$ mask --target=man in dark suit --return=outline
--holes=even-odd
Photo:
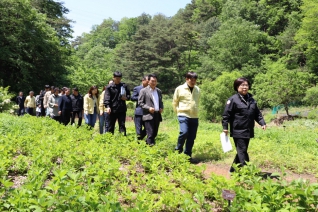
[[[58,108],[59,112],[58,112],[61,117],[61,122],[65,125],[67,125],[70,121],[72,110],[72,100],[70,96],[70,88],[65,88],[65,95],[61,96],[61,97],[58,104]]]
[[[25,102],[25,98],[23,94],[23,92],[19,92],[19,96],[16,98],[16,102],[19,107],[18,112],[18,116],[24,115],[25,111],[24,102]]]
[[[142,119],[143,114],[143,110],[138,104],[138,99],[141,88],[142,89],[148,86],[148,81],[147,76],[144,76],[142,79],[142,83],[141,85],[134,88],[133,91],[131,98],[132,101],[136,101],[136,106],[134,118],[135,127],[137,135],[137,139],[140,140],[142,140],[146,135],[145,123]]]
[[[155,143],[155,139],[158,133],[158,131],[159,125],[162,120],[162,118],[161,114],[163,111],[162,93],[161,90],[156,87],[157,83],[157,78],[154,74],[150,74],[149,76],[148,74],[148,86],[140,90],[140,92],[138,100],[138,104],[143,110],[143,118],[142,118],[145,123],[146,130],[147,134],[147,138],[146,143],[152,147]]]

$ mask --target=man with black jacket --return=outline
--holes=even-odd
[[[109,125],[108,132],[114,133],[114,131],[116,120],[118,120],[119,126],[119,131],[125,135],[126,137],[126,131],[125,124],[127,107],[126,106],[126,100],[130,100],[130,91],[127,86],[126,84],[121,82],[122,74],[121,72],[117,71],[113,73],[113,83],[110,84],[106,87],[105,91],[104,102],[104,106],[106,107],[106,111],[109,115],[110,121]]]
[[[65,90],[65,95],[61,96],[61,100],[60,98],[58,106],[59,111],[58,113],[60,114],[61,118],[61,122],[65,125],[67,125],[70,121],[70,119],[72,111],[72,101],[70,95],[70,90],[71,89],[67,88]]]
[[[80,127],[82,122],[83,106],[83,97],[81,96],[77,87],[76,87],[74,88],[73,89],[73,93],[70,97],[72,101],[72,111],[71,126],[74,122],[75,124],[75,118],[77,113],[78,119],[78,127]]]
[[[25,98],[23,95],[23,92],[19,92],[19,96],[16,98],[16,102],[19,107],[18,112],[18,116],[24,115],[25,111],[24,112],[25,108],[24,106]]]

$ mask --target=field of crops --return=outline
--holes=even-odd
[[[233,190],[236,194],[229,209],[235,211],[318,211],[318,184],[300,180],[288,182],[283,179],[264,179],[260,174],[260,168],[279,168],[284,167],[293,172],[317,175],[318,144],[316,140],[318,133],[318,123],[307,120],[300,120],[285,123],[283,127],[270,127],[265,131],[256,128],[256,138],[252,140],[249,150],[250,158],[253,163],[233,175],[228,179],[222,176],[212,175],[208,178],[204,175],[205,163],[227,163],[233,159],[235,151],[226,154],[222,152],[219,136],[222,126],[201,121],[194,149],[194,158],[202,162],[202,165],[190,164],[184,154],[177,154],[173,151],[178,133],[178,124],[176,120],[166,120],[161,124],[157,144],[152,148],[136,141],[133,123],[127,123],[127,138],[117,133],[113,136],[108,134],[100,135],[95,131],[88,130],[84,127],[64,126],[46,118],[39,118],[28,116],[18,117],[0,113],[0,211],[224,211],[228,209],[228,201],[222,198],[222,189]]]

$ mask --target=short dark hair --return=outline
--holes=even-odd
[[[54,93],[57,91],[59,91],[59,88],[57,87],[54,88]]]
[[[77,87],[75,87],[74,86],[73,91],[79,91]]]
[[[152,77],[157,79],[157,76],[154,74],[149,74],[148,76],[148,80],[152,79],[150,78]]]
[[[122,73],[118,71],[116,71],[113,73],[113,77],[122,77]]]
[[[143,76],[142,78],[142,82],[144,80],[147,80],[147,76]]]
[[[238,91],[238,87],[244,82],[247,82],[249,86],[249,89],[251,87],[251,83],[250,82],[247,78],[243,77],[239,77],[241,78],[237,78],[234,82],[233,87],[234,85],[234,90],[237,91]]]
[[[186,79],[193,79],[191,78],[197,79],[198,77],[198,76],[195,72],[191,71],[189,72],[185,75]]]

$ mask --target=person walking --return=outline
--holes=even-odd
[[[186,82],[182,85],[178,86],[175,90],[173,98],[173,110],[177,113],[179,124],[179,134],[177,144],[175,148],[180,153],[182,153],[184,145],[185,144],[184,154],[188,155],[190,158],[190,162],[192,159],[192,150],[196,136],[199,123],[198,120],[199,105],[200,97],[200,90],[196,83],[198,76],[195,72],[188,72],[185,76],[185,80]]]
[[[59,95],[59,88],[54,88],[53,93],[49,96],[48,103],[49,108],[48,106],[49,117],[59,122],[60,122],[60,116],[58,106],[59,101],[61,97]]]
[[[161,90],[156,87],[157,85],[157,78],[154,74],[150,74],[149,76],[148,74],[148,86],[140,90],[140,93],[138,99],[138,104],[143,110],[143,115],[142,119],[145,123],[145,124],[147,135],[146,143],[151,146],[155,145],[155,139],[158,133],[159,126],[162,119],[161,112],[162,114],[163,110],[162,94]]]
[[[72,110],[73,108],[71,120],[71,124],[72,126],[75,122],[76,114],[78,118],[78,122],[77,127],[80,127],[82,122],[83,113],[83,109],[84,101],[82,96],[79,92],[78,88],[77,87],[73,88],[73,89],[71,97],[70,95],[72,102]]]
[[[249,161],[249,156],[247,152],[250,140],[250,138],[254,138],[254,131],[255,121],[261,126],[264,131],[266,128],[266,124],[262,115],[260,111],[257,106],[256,102],[248,91],[251,85],[248,79],[242,77],[234,80],[234,89],[237,93],[232,96],[227,100],[225,108],[222,116],[222,120],[223,132],[228,136],[228,125],[230,125],[230,136],[233,137],[237,152],[233,164],[237,164],[239,168],[247,164],[245,163]],[[235,168],[233,166],[230,168],[230,172],[234,172]]]
[[[148,86],[148,81],[147,76],[144,76],[142,79],[142,84],[138,86],[137,86],[133,89],[133,93],[131,97],[132,102],[133,101],[136,101],[136,106],[135,110],[134,119],[135,126],[137,137],[138,140],[142,140],[146,135],[146,132],[145,123],[142,119],[143,115],[143,110],[138,104],[138,99],[141,88],[142,89]]]
[[[31,91],[29,92],[29,96],[26,97],[24,104],[25,104],[26,112],[31,115],[33,115],[34,111],[34,108],[36,108],[36,104],[35,100],[34,93],[35,92]]]
[[[99,97],[99,109],[100,113],[99,120],[100,134],[104,134],[104,133],[108,132],[109,124],[110,123],[109,114],[107,112],[105,107],[104,106],[104,101],[105,91],[107,87],[108,86],[104,86],[103,90]],[[108,83],[108,85],[114,82],[112,81],[114,80],[110,80]]]
[[[43,92],[43,90],[40,90],[39,94],[38,95],[37,94],[35,98],[36,106],[36,117],[40,117],[41,115],[41,103],[40,96]]]
[[[61,123],[62,123],[66,126],[70,121],[70,119],[72,111],[72,101],[70,97],[70,88],[65,87],[65,95],[61,96],[60,97],[58,105],[58,108],[59,112],[58,112],[61,117]]]
[[[85,122],[90,128],[90,129],[94,128],[96,122],[97,116],[99,113],[99,94],[98,87],[96,86],[91,86],[88,92],[84,97],[84,114]]]
[[[49,116],[50,115],[49,111],[49,107],[48,102],[50,96],[54,93],[54,88],[56,87],[52,86],[51,85],[50,90],[46,91],[44,95],[43,101],[43,105],[45,110],[45,116]]]
[[[50,91],[50,87],[49,85],[45,85],[45,90],[41,92],[40,97],[39,95],[40,105],[41,111],[40,116],[45,116],[46,114],[46,107],[44,107],[44,102],[45,94]]]
[[[126,84],[121,82],[122,77],[122,73],[118,71],[117,71],[113,73],[113,83],[112,83],[106,87],[105,91],[104,102],[104,106],[106,107],[106,111],[109,115],[110,121],[109,125],[108,132],[114,134],[114,132],[116,120],[118,120],[119,127],[119,131],[124,134],[125,137],[126,135],[126,129],[125,124],[127,107],[126,104],[126,100],[130,100],[130,91],[127,86]]]
[[[23,94],[23,92],[19,92],[19,94],[16,99],[16,103],[19,107],[18,112],[18,116],[20,116],[24,115],[25,111],[24,103],[26,98],[25,97]]]

